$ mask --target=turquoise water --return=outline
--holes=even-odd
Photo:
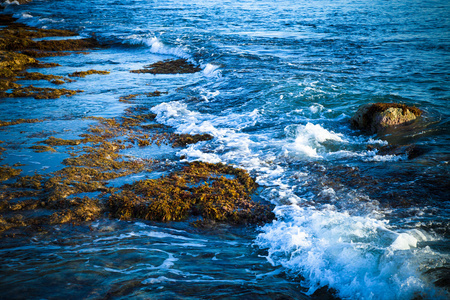
[[[342,299],[412,299],[421,295],[424,299],[448,297],[450,207],[449,202],[449,51],[450,43],[449,4],[445,1],[89,1],[35,1],[26,5],[10,5],[4,11],[33,26],[76,30],[82,36],[95,35],[107,48],[93,51],[89,54],[44,59],[64,66],[42,71],[59,75],[87,69],[110,70],[108,77],[92,76],[65,85],[70,89],[81,89],[86,92],[71,97],[52,100],[17,99],[0,102],[0,119],[23,118],[47,118],[43,123],[17,125],[1,132],[1,139],[22,149],[4,153],[4,163],[24,163],[24,172],[50,172],[62,167],[58,164],[67,154],[39,154],[23,149],[39,140],[31,134],[51,129],[64,138],[74,138],[93,122],[80,119],[85,116],[119,117],[129,105],[117,101],[120,96],[155,91],[168,91],[167,95],[146,100],[160,123],[171,126],[179,133],[209,133],[215,137],[212,141],[195,144],[183,150],[165,149],[137,150],[130,154],[137,157],[197,160],[228,163],[249,170],[262,187],[261,196],[275,205],[276,221],[259,228],[234,228],[225,226],[213,232],[198,231],[187,224],[146,224],[139,222],[99,221],[90,228],[71,229],[64,226],[51,235],[36,235],[27,240],[4,241],[0,250],[2,261],[0,287],[8,298],[100,298],[146,298],[269,299],[273,298],[306,299],[318,289],[327,285]],[[425,112],[421,120],[401,132],[370,136],[350,128],[349,119],[359,106],[370,102],[399,102],[417,106]],[[195,74],[171,75],[134,74],[129,71],[157,61],[182,57],[201,65],[202,71]],[[425,153],[411,160],[404,156],[381,155],[367,147],[415,143]]]

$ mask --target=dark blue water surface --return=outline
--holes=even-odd
[[[98,221],[91,228],[71,230],[61,225],[52,235],[36,235],[27,240],[5,240],[0,251],[2,261],[0,287],[8,298],[49,299],[71,298],[214,299],[306,299],[324,285],[342,299],[445,299],[449,296],[450,248],[449,146],[450,96],[450,3],[444,0],[372,1],[291,0],[269,1],[138,0],[134,1],[86,0],[35,1],[27,5],[8,5],[4,12],[16,15],[20,22],[39,27],[76,30],[82,37],[94,35],[107,47],[90,53],[43,59],[63,66],[39,71],[60,75],[88,69],[110,70],[109,76],[93,76],[67,84],[66,88],[86,91],[72,97],[38,102],[33,99],[17,99],[0,102],[0,119],[23,118],[46,118],[47,122],[14,126],[1,132],[0,140],[22,146],[18,150],[4,152],[4,164],[24,163],[24,173],[55,171],[67,154],[37,154],[23,146],[37,142],[30,135],[50,128],[63,138],[75,138],[91,124],[84,116],[119,117],[129,105],[118,101],[121,96],[155,91],[168,91],[167,95],[146,100],[160,123],[171,126],[178,133],[209,133],[215,137],[212,141],[199,143],[182,150],[146,148],[129,153],[135,157],[228,163],[249,170],[262,187],[261,196],[275,205],[276,220],[259,228],[235,228],[224,226],[212,232],[196,231],[187,224],[145,224],[140,222]],[[398,102],[417,106],[425,112],[420,120],[400,132],[367,135],[350,127],[350,118],[361,105],[371,102]],[[194,74],[165,75],[137,74],[128,72],[162,59],[184,58],[201,65],[202,71]],[[369,146],[402,145],[413,144],[422,149],[423,155],[410,159],[403,155],[382,155]]]

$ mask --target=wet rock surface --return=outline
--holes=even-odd
[[[396,103],[370,103],[359,108],[355,114],[351,119],[351,123],[353,127],[367,131],[371,133],[377,133],[382,132],[388,128],[390,128],[401,125],[406,125],[411,123],[422,114],[422,111],[418,108]]]

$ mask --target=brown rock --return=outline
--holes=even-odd
[[[369,131],[375,133],[384,131],[386,128],[401,125],[407,125],[414,121],[417,117],[421,115],[422,111],[417,108],[395,103],[369,103],[359,108],[355,114],[351,119],[351,124],[356,128]]]

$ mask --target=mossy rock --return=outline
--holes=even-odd
[[[355,114],[351,119],[351,124],[356,128],[368,131],[368,132],[375,133],[383,132],[388,128],[392,128],[396,126],[411,124],[418,117],[422,114],[422,111],[418,108],[396,103],[369,103],[359,108]]]
[[[33,58],[23,54],[7,51],[0,51],[0,77],[6,78],[15,76],[15,71],[19,71],[24,70],[28,66],[38,62]]]

